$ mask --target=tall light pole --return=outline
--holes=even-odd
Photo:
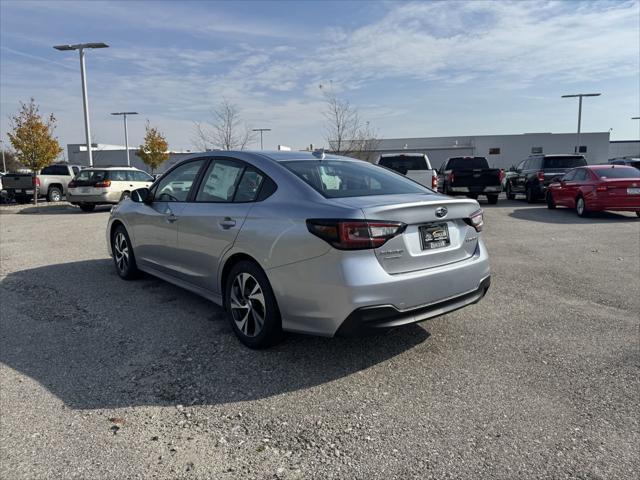
[[[600,96],[602,93],[590,93],[586,94],[578,94],[562,95],[561,99],[562,98],[572,98],[579,97],[578,121],[577,136],[577,141],[575,149],[575,153],[579,153],[580,143],[581,123],[582,101],[583,97],[593,97]]]
[[[129,150],[128,143],[128,138],[127,119],[127,115],[136,115],[139,113],[137,112],[115,112],[110,114],[113,115],[119,116],[117,115],[123,116],[124,122],[125,145],[127,162],[127,166],[131,167],[130,160]]]
[[[261,150],[263,150],[263,132],[267,132],[272,130],[268,128],[260,128],[258,129],[253,129],[254,132],[260,132],[260,140]]]
[[[85,49],[109,48],[107,44],[100,42],[95,43],[87,43],[71,45],[59,45],[52,47],[60,51],[78,50],[80,61],[81,77],[83,100],[85,127],[86,142],[89,162],[89,166],[93,167],[93,160],[91,148],[91,140],[89,114],[88,101],[85,67]]]
[[[4,142],[3,140],[2,140],[0,140],[0,144],[2,147],[2,156],[3,172],[6,173],[5,153]]]

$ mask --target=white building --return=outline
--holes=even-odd
[[[457,156],[485,156],[492,168],[508,168],[517,164],[531,154],[540,153],[547,154],[574,153],[577,138],[576,133],[526,133],[524,134],[436,137],[381,139],[378,144],[370,159],[381,153],[402,152],[400,151],[426,153],[431,161],[433,167],[438,168],[447,158]],[[580,137],[580,153],[584,154],[590,164],[605,163],[610,157],[609,153],[610,143],[609,132],[597,132],[593,133],[582,133]]]
[[[127,166],[126,150],[125,147],[120,145],[100,144],[92,144],[92,150],[93,162],[95,167],[116,166]],[[67,161],[71,164],[89,166],[86,144],[67,144]],[[169,151],[170,158],[160,166],[155,173],[161,173],[191,154],[191,151]],[[141,160],[137,155],[137,148],[130,148],[129,151],[131,166],[150,172],[150,169]]]
[[[640,140],[625,140],[623,141],[611,141],[610,144],[609,154],[609,158],[619,158],[623,157],[640,158]]]

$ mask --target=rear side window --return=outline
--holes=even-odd
[[[410,180],[403,176],[367,162],[331,160],[305,161],[292,161],[282,162],[283,165],[326,198],[338,198],[362,196],[416,193],[432,193],[430,190]]]
[[[423,156],[413,156],[400,155],[396,156],[388,156],[380,158],[379,165],[380,165],[391,169],[402,174],[406,174],[410,170],[425,170],[429,169],[426,160]]]
[[[547,169],[562,168],[560,169],[574,168],[588,165],[585,158],[581,156],[567,156],[565,157],[546,157],[544,160],[544,166],[543,168]]]
[[[152,177],[148,174],[144,172],[135,170],[130,170],[132,171],[127,171],[127,174],[129,181],[142,182],[151,182],[153,181],[153,177]]]
[[[248,166],[245,170],[239,183],[233,200],[235,202],[251,202],[256,200],[264,179],[264,175],[259,172],[255,169]]]
[[[584,169],[578,169],[576,174],[575,176],[575,180],[578,181],[583,181],[588,179],[590,177],[589,176],[588,172]]]
[[[564,181],[572,181],[576,177],[577,171],[578,170],[572,170],[565,174],[565,175],[563,178]]]
[[[640,178],[640,172],[632,167],[626,168],[615,167],[611,168],[599,169],[593,170],[599,178],[604,179],[611,178],[609,179],[618,178]]]
[[[447,169],[485,169],[489,168],[488,161],[483,157],[453,157],[455,158],[450,158],[447,164]]]
[[[114,170],[108,172],[108,179],[114,181],[127,181],[127,171],[121,170]]]

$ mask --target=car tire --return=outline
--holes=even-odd
[[[552,192],[547,192],[546,199],[546,201],[548,209],[556,209],[556,204],[551,193]]]
[[[62,200],[62,192],[59,188],[55,187],[50,187],[47,196],[47,201],[50,202],[58,202]]]
[[[487,197],[488,203],[494,205],[498,203],[498,200],[499,196],[497,195],[487,195]]]
[[[80,209],[84,212],[93,212],[95,209],[96,205],[94,204],[88,204],[84,203],[79,205]]]
[[[281,317],[273,291],[265,273],[257,264],[251,261],[241,261],[233,266],[226,279],[224,302],[228,319],[234,332],[240,341],[246,346],[253,349],[266,348],[279,342],[282,337]]]
[[[587,217],[589,216],[589,212],[587,209],[586,203],[583,197],[581,196],[576,199],[576,212],[579,217]]]
[[[527,203],[528,203],[532,204],[536,202],[536,199],[532,188],[528,187],[527,186],[525,193]]]
[[[111,246],[112,254],[117,273],[122,279],[129,280],[139,277],[139,273],[131,242],[127,232],[123,225],[119,225],[113,230],[111,241]]]
[[[508,200],[514,200],[516,196],[512,191],[512,189],[510,183],[507,183],[506,188],[506,196]]]

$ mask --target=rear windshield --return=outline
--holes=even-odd
[[[76,181],[94,181],[98,182],[104,180],[108,172],[104,170],[82,170],[75,178]]]
[[[453,157],[455,158],[450,158],[447,164],[447,169],[488,169],[489,167],[487,160],[483,157]]]
[[[543,169],[551,169],[558,168],[563,169],[574,168],[583,166],[587,165],[585,158],[581,156],[568,156],[564,157],[545,157]]]
[[[41,175],[53,175],[68,176],[69,174],[69,170],[67,166],[63,165],[50,165],[41,170]]]
[[[429,169],[426,160],[423,156],[413,156],[400,155],[396,156],[387,156],[380,158],[379,164],[400,173],[405,174],[410,170],[425,170]]]
[[[613,168],[598,169],[594,170],[598,177],[603,179],[610,178],[640,178],[640,172],[632,167],[626,168],[613,167]]]
[[[431,193],[432,191],[405,177],[381,167],[365,162],[330,160],[306,161],[292,161],[282,162],[283,165],[320,193],[327,198],[338,198],[377,195],[385,195],[415,193]]]

